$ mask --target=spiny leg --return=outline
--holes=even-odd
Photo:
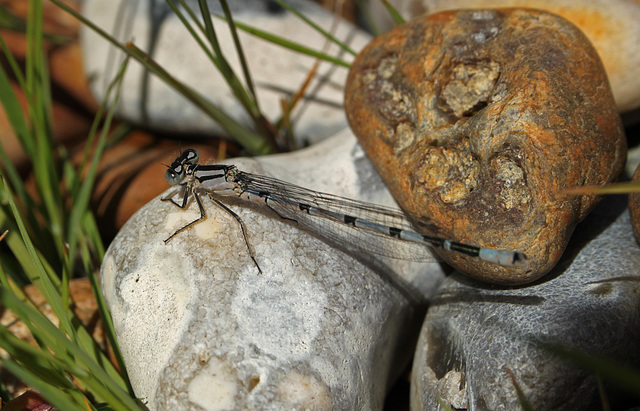
[[[210,197],[215,203],[232,216],[236,219],[240,226],[243,238],[248,250],[250,256],[257,268],[260,274],[262,274],[262,271],[256,259],[248,239],[245,226],[242,220],[239,215],[238,215],[224,204],[218,200],[212,197]]]
[[[193,194],[195,198],[199,208],[200,212],[200,217],[196,219],[177,230],[171,235],[167,239],[163,240],[166,245],[172,238],[192,225],[202,220],[206,219],[206,214],[198,193],[194,191]],[[187,201],[188,196],[190,189],[188,186],[185,191],[185,195],[183,200],[183,204],[181,205],[177,203],[171,198],[167,198],[162,200],[170,201],[177,206],[181,208],[185,208]]]
[[[175,205],[183,209],[184,209],[187,203],[190,192],[190,187],[187,186],[186,183],[182,183],[184,184],[181,184],[181,189],[184,194],[183,195],[183,199],[182,204],[178,204],[174,199],[173,201],[173,196],[165,197],[166,198],[161,198],[161,201],[169,201]],[[165,242],[166,244],[166,239]]]
[[[261,274],[263,273],[258,263],[250,246],[246,232],[246,229],[244,223],[238,215],[217,199],[210,197],[214,202],[224,210],[235,218],[239,223],[245,244],[246,244],[251,258]],[[206,214],[200,197],[194,189],[193,193],[200,211],[200,217],[182,227],[177,230],[164,241],[165,244],[182,231],[206,218]],[[185,208],[192,189],[188,186],[184,186],[184,194],[182,204],[177,203],[172,197],[161,198],[162,201],[168,201],[181,208]]]

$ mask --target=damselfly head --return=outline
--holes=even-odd
[[[197,150],[193,149],[187,149],[182,153],[180,157],[184,159],[183,162],[189,164],[196,164],[199,160],[199,154]]]
[[[185,176],[191,172],[192,172],[199,160],[199,154],[197,150],[193,149],[187,149],[180,154],[168,168],[165,174],[166,179],[170,185],[176,185],[182,182]]]
[[[165,177],[168,183],[173,186],[181,183],[184,178],[186,174],[184,165],[182,164],[175,165],[175,161],[174,164],[167,169],[165,173]]]

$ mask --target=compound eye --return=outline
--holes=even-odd
[[[168,168],[165,173],[165,177],[168,183],[173,186],[179,184],[183,179],[185,174],[184,172],[184,168],[181,166],[174,168]]]
[[[197,150],[193,149],[188,149],[183,153],[185,160],[185,162],[190,164],[194,164],[198,162],[199,160],[199,154]]]

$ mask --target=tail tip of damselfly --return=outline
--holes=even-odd
[[[512,260],[511,262],[511,266],[518,267],[524,267],[528,266],[528,258],[525,253],[519,252],[513,252]]]
[[[479,251],[479,256],[481,260],[501,265],[507,267],[526,267],[528,264],[528,257],[522,252],[499,250],[484,248]]]

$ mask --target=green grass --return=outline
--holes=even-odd
[[[36,193],[30,193],[1,145],[0,148],[0,228],[8,232],[0,245],[0,303],[26,325],[38,344],[33,346],[13,336],[6,327],[0,327],[0,346],[9,353],[9,358],[1,358],[2,367],[39,392],[59,410],[96,409],[98,404],[107,403],[114,409],[139,409],[125,373],[118,372],[73,312],[69,291],[70,279],[79,275],[88,276],[111,343],[114,347],[120,368],[125,369],[118,350],[110,320],[95,277],[105,251],[94,216],[89,209],[89,200],[96,176],[97,165],[107,140],[106,132],[109,128],[113,113],[99,112],[88,140],[83,161],[75,167],[63,148],[55,146],[52,139],[53,121],[51,111],[52,106],[47,59],[43,52],[42,7],[41,0],[30,0],[27,20],[24,27],[28,44],[23,71],[4,42],[0,41],[9,70],[0,69],[0,102],[5,110],[10,123],[31,165]],[[59,321],[57,327],[21,292],[25,284],[33,284],[44,297]],[[26,116],[22,109],[8,79],[14,77],[27,98]],[[126,67],[125,63],[114,82],[108,100],[117,100],[117,85]],[[103,133],[94,133],[100,123]]]

